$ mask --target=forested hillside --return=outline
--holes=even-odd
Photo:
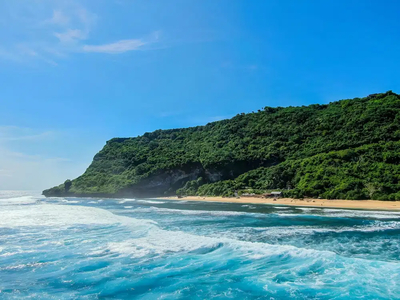
[[[180,194],[193,195],[219,195],[230,196],[237,190],[260,192],[268,190],[281,190],[289,197],[320,197],[334,199],[367,199],[400,200],[400,96],[392,92],[388,92],[350,100],[343,100],[324,105],[278,108],[267,107],[254,113],[239,114],[231,119],[210,123],[204,126],[181,129],[159,130],[133,138],[115,138],[107,142],[103,149],[97,154],[84,174],[77,178],[43,192],[47,196],[57,196],[76,195],[83,196],[150,197]]]

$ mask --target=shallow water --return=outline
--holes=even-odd
[[[400,299],[400,213],[390,212],[303,208],[278,206],[188,202],[180,202],[168,200],[118,199],[44,198],[40,196],[2,192],[0,196],[0,299],[223,299],[227,298],[242,299]]]

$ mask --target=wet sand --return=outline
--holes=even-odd
[[[190,196],[182,198],[172,197],[163,197],[158,199],[163,199],[183,201],[193,201],[216,202],[234,203],[255,204],[280,205],[298,206],[315,207],[321,208],[322,207],[331,208],[354,209],[381,210],[400,211],[400,201],[388,201],[366,200],[339,200],[317,199],[302,199],[304,200],[288,198],[269,199],[252,197],[229,198],[217,197],[205,197]]]

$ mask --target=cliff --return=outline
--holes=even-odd
[[[330,198],[400,200],[400,96],[390,91],[382,94],[374,94],[364,98],[337,101],[326,105],[314,105],[298,107],[274,108],[268,107],[253,113],[239,114],[231,119],[210,123],[204,126],[181,129],[159,130],[133,138],[115,138],[108,141],[102,150],[94,156],[93,161],[84,174],[78,178],[42,192],[47,196],[82,196],[149,197],[173,195],[177,193],[192,195],[232,195],[233,191],[247,189],[259,190],[278,189],[285,190],[286,195],[296,197],[308,196]]]

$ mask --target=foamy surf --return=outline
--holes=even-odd
[[[121,224],[125,225],[138,224],[139,222],[135,219],[122,216],[118,216],[106,210],[98,208],[81,206],[58,205],[50,204],[43,204],[26,207],[16,206],[15,205],[6,207],[2,210],[0,210],[0,227],[6,227],[10,228],[19,227],[42,226],[53,226],[76,225],[101,224]],[[140,221],[140,224],[149,224],[155,221]]]
[[[34,197],[30,196],[23,196],[25,197],[20,197],[4,199],[0,199],[0,206],[7,205],[19,205],[32,204],[36,202],[38,200]]]
[[[140,203],[155,204],[161,204],[166,203],[162,201],[146,200],[138,200],[136,201]]]
[[[304,209],[268,206],[210,203],[180,203],[144,199],[140,201],[71,199],[44,199],[40,197],[21,205],[14,201],[0,207],[0,298],[25,299],[33,296],[39,299],[75,299],[112,298],[123,299],[142,298],[155,299],[160,298],[207,299],[211,298],[260,299],[355,299],[367,294],[371,299],[395,299],[399,294],[400,220],[391,212],[372,212],[345,210]]]

